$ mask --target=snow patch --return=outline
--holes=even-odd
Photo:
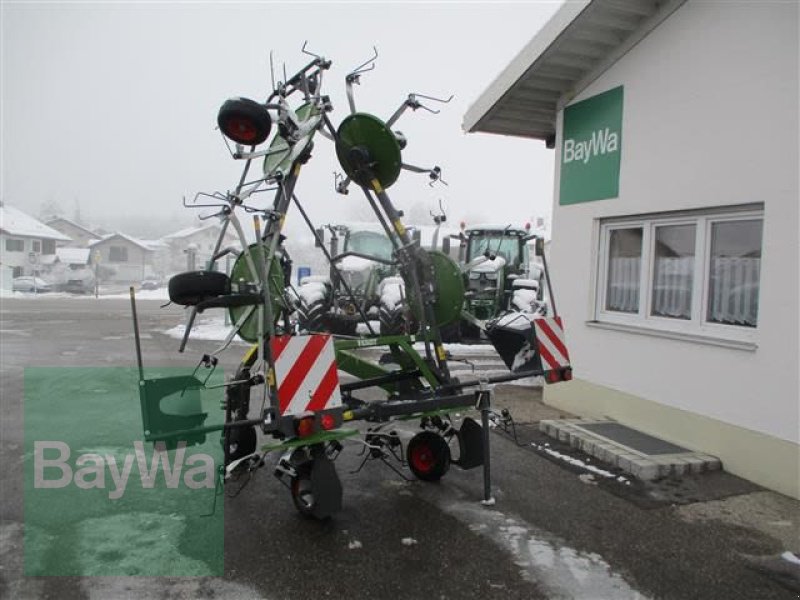
[[[631,587],[620,574],[614,573],[608,563],[597,553],[580,552],[564,544],[562,540],[544,531],[536,529],[517,517],[508,516],[497,510],[487,510],[471,502],[459,501],[441,495],[436,501],[443,511],[468,524],[470,530],[489,539],[510,553],[521,571],[522,576],[543,586],[548,591],[548,597],[582,600],[595,600],[599,598],[610,598],[632,600],[644,600],[648,598]]]
[[[196,340],[215,341],[222,341],[228,336],[232,328],[230,325],[225,325],[223,316],[201,321],[196,321],[191,332],[190,339]],[[182,339],[186,328],[185,324],[181,324],[163,332],[168,336],[177,339]],[[234,338],[234,343],[238,340]]]
[[[786,561],[796,565],[800,565],[800,557],[789,551],[786,551],[781,554],[781,558]]]
[[[382,281],[380,285],[379,292],[381,300],[381,304],[392,311],[397,305],[401,303],[405,294],[404,283],[401,277],[390,277]]]
[[[361,257],[355,256],[346,256],[340,260],[338,266],[342,271],[357,272],[366,271],[372,268],[372,266],[376,264],[375,261]]]
[[[618,482],[630,485],[630,480],[622,476],[617,475],[606,470],[597,467],[577,458],[564,454],[550,448],[548,444],[543,444],[532,443],[533,447],[553,457],[563,461],[571,465],[576,466],[597,475],[607,478],[614,479]]]

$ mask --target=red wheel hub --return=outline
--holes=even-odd
[[[411,454],[410,458],[412,465],[417,471],[426,473],[432,470],[436,462],[435,455],[430,446],[421,444],[418,446],[413,448]]]
[[[236,140],[239,140],[243,142],[251,142],[256,139],[258,133],[251,120],[241,117],[234,117],[229,118],[226,122],[226,127],[225,131]]]

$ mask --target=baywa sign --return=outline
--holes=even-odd
[[[135,460],[142,489],[154,489],[160,466],[163,473],[164,482],[167,489],[177,489],[181,482],[189,489],[215,488],[215,468],[214,458],[205,453],[197,453],[185,458],[186,442],[179,442],[171,464],[165,443],[156,443],[148,469],[144,442],[133,441],[134,452],[125,454],[119,465],[114,455],[92,452],[79,454],[73,467],[68,463],[71,453],[70,445],[61,441],[34,441],[34,489],[60,489],[72,484],[81,489],[100,488],[106,490],[106,467],[108,467],[111,482],[108,488],[108,499],[117,501],[125,494]],[[46,451],[57,451],[57,456],[45,457]],[[46,475],[47,470],[59,474],[55,477]]]
[[[565,205],[617,197],[619,192],[619,181],[622,135],[623,86],[621,86],[569,106],[564,109],[562,144],[559,204]]]

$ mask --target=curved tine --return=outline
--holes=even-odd
[[[445,99],[435,97],[412,92],[411,96],[412,95],[418,98],[422,98],[430,100],[441,103],[449,103],[455,96],[451,94],[449,98]]]
[[[367,72],[375,68],[374,62],[378,57],[378,52],[376,46],[373,46],[373,56],[358,66],[349,73],[348,72],[347,79],[358,75],[362,73]],[[366,65],[371,65],[367,68],[364,68],[368,66]]]
[[[203,192],[197,192],[191,204],[187,204],[185,196],[183,198],[183,206],[187,208],[197,208],[227,206],[229,201],[227,196],[222,194],[219,192],[215,192],[211,194]],[[198,204],[197,201],[199,197],[205,197],[215,199],[226,203]]]
[[[322,59],[322,56],[314,53],[307,50],[308,40],[305,40],[303,45],[301,49],[301,52],[308,55],[318,59]]]
[[[423,109],[433,114],[439,114],[441,111],[437,109],[432,109],[428,107],[427,107],[420,103],[419,105],[418,103],[418,107]]]

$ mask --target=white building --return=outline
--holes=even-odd
[[[217,222],[208,222],[200,225],[183,229],[167,235],[160,239],[166,249],[163,270],[165,274],[176,273],[188,270],[205,269],[215,247],[222,228]],[[241,245],[231,227],[226,233],[220,248],[233,247],[240,251]],[[225,265],[217,265],[224,271]],[[233,255],[231,261],[235,259]]]
[[[89,245],[93,262],[98,262],[98,276],[102,282],[129,283],[140,282],[154,273],[154,258],[157,250],[161,245],[157,242],[146,240],[141,240],[118,232],[109,235]]]
[[[51,228],[16,208],[0,203],[0,265],[11,269],[11,276],[16,277],[42,271],[44,266],[54,262],[57,243],[70,242],[70,238]]]
[[[800,454],[798,316],[798,164],[798,3],[625,0],[567,2],[465,114],[464,129],[540,139],[557,152],[553,214],[552,273],[558,311],[563,314],[576,380],[546,388],[545,401],[583,416],[611,418],[664,439],[720,457],[726,470],[783,493],[800,499]]]
[[[90,244],[102,237],[101,235],[76,222],[64,217],[55,216],[45,222],[47,225],[65,235],[71,239],[71,243],[59,243],[59,246],[65,246],[81,248],[87,248]]]

